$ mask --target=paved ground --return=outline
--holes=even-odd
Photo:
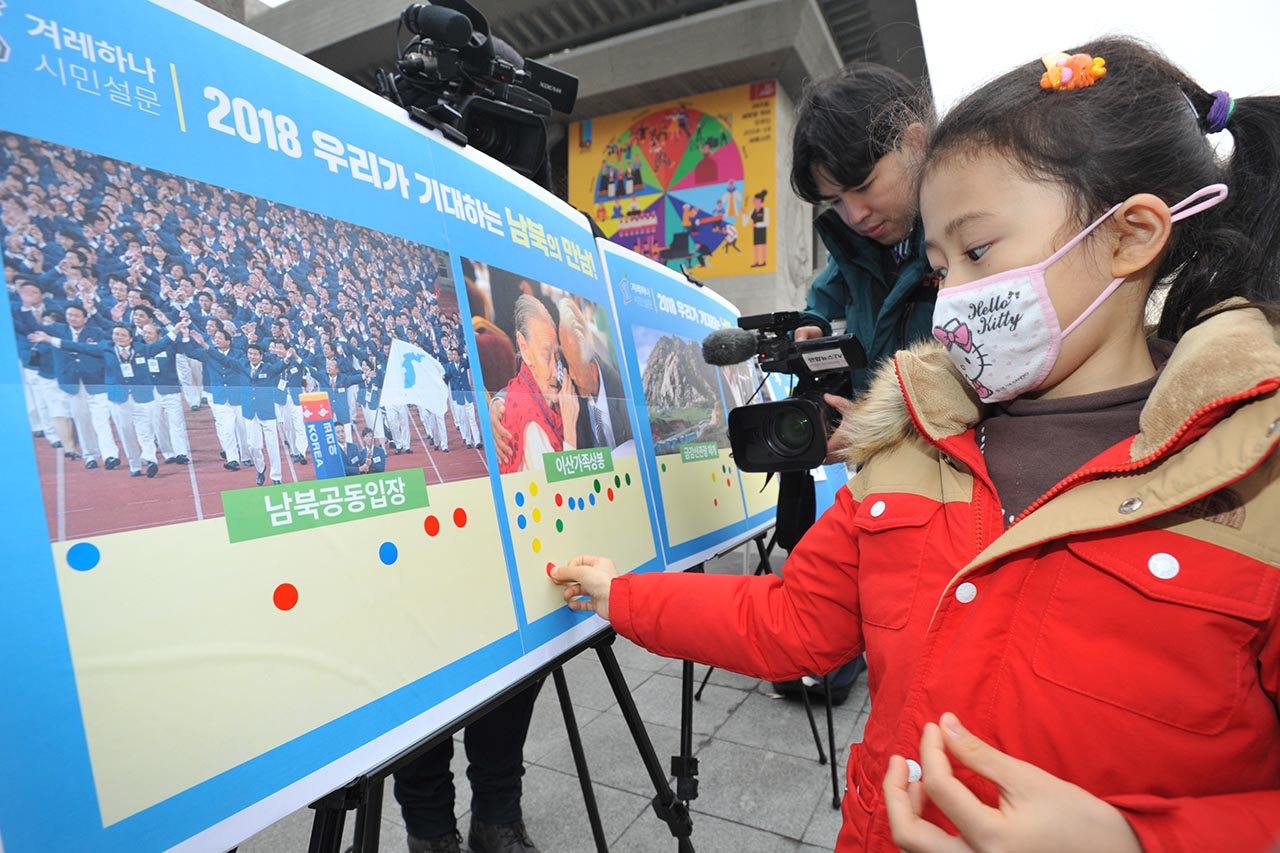
[[[699,853],[767,853],[832,850],[839,826],[839,811],[833,809],[830,767],[818,764],[814,741],[801,702],[776,698],[769,683],[717,670],[694,710],[694,751],[699,760],[699,797],[691,803],[694,846]],[[652,787],[597,658],[591,651],[567,663],[565,669],[610,850],[619,853],[648,853],[677,850],[675,841],[651,809]],[[542,853],[591,853],[595,850],[554,686],[549,680],[539,697],[527,743],[523,806],[529,831]],[[680,663],[655,656],[620,638],[614,649],[664,769],[679,746]],[[243,843],[239,853],[300,853],[307,850],[313,812],[303,809]],[[848,744],[861,739],[869,704],[863,674],[846,702],[833,710],[841,794]],[[406,850],[406,833],[388,779],[381,824],[381,850],[396,853]],[[712,561],[709,571],[742,573],[755,567],[743,550]],[[459,747],[453,765],[459,780],[459,809],[466,809],[465,760]],[[819,704],[814,710],[825,747],[825,715]],[[465,837],[469,814],[462,810],[458,817]],[[349,814],[345,831],[349,840],[355,816]],[[698,666],[695,673],[700,680],[706,668]]]

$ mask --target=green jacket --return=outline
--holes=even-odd
[[[830,252],[829,264],[814,278],[807,295],[805,312],[829,320],[846,320],[846,333],[855,335],[867,354],[867,367],[853,372],[854,396],[859,396],[866,390],[877,364],[917,341],[928,339],[932,333],[932,313],[937,289],[921,283],[928,278],[930,267],[924,252],[921,225],[915,225],[916,253],[903,264],[894,278],[890,279],[891,259],[887,248],[850,230],[834,211],[826,211],[815,222],[820,237]]]

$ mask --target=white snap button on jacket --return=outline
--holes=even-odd
[[[975,585],[970,582],[964,582],[957,587],[955,591],[955,597],[961,603],[970,603],[976,596],[977,590]]]
[[[907,759],[906,761],[908,768],[908,781],[911,782],[919,781],[922,777],[922,769],[919,763],[912,759]]]
[[[1174,578],[1180,572],[1180,563],[1173,555],[1166,553],[1156,553],[1149,558],[1148,563],[1149,571],[1157,578],[1166,580]]]
[[[1130,514],[1138,510],[1142,507],[1143,503],[1141,499],[1136,497],[1132,497],[1123,501],[1120,505],[1118,511],[1122,514]]]
[[[872,504],[870,511],[870,515],[875,518],[882,516],[886,509],[886,503],[882,500],[878,500]]]

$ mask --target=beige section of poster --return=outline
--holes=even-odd
[[[737,481],[737,471],[732,462],[730,449],[721,448],[718,459],[683,462],[680,453],[658,456],[659,477],[670,545],[675,546],[744,520],[745,512]]]
[[[530,623],[564,606],[561,589],[550,582],[546,574],[547,562],[564,563],[577,554],[606,554],[623,573],[631,571],[653,558],[656,551],[641,479],[639,460],[634,456],[614,456],[612,472],[550,483],[540,471],[504,475],[502,480],[527,619]],[[570,510],[570,498],[587,502],[585,508]],[[515,520],[524,514],[527,527],[520,529]],[[516,493],[523,495],[523,506],[515,504]],[[563,522],[563,531],[557,530],[557,521]],[[556,504],[556,495],[562,496],[561,506]]]
[[[104,825],[112,824],[384,696],[517,629],[488,479],[431,487],[429,508],[230,545],[223,518],[93,538],[102,556],[98,567],[83,573],[66,567],[67,542],[55,544],[54,555],[92,767]],[[285,612],[273,605],[273,592],[284,582],[298,589],[297,605]],[[379,546],[388,540],[398,547],[398,560],[389,567],[379,560]],[[422,522],[431,513],[441,520],[440,534],[427,537]],[[458,529],[452,517],[459,506],[467,512],[466,526]]]
[[[759,513],[776,510],[778,495],[778,479],[776,475],[769,477],[766,473],[752,472],[739,472],[742,482],[748,517],[754,516]]]

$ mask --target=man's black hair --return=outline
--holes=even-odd
[[[931,125],[932,110],[926,95],[908,78],[890,68],[872,63],[857,62],[845,66],[839,73],[806,86],[797,110],[793,139],[791,183],[796,195],[813,204],[824,202],[813,175],[814,168],[821,167],[840,188],[856,187],[863,183],[879,159],[898,146],[902,133],[914,120]]]

